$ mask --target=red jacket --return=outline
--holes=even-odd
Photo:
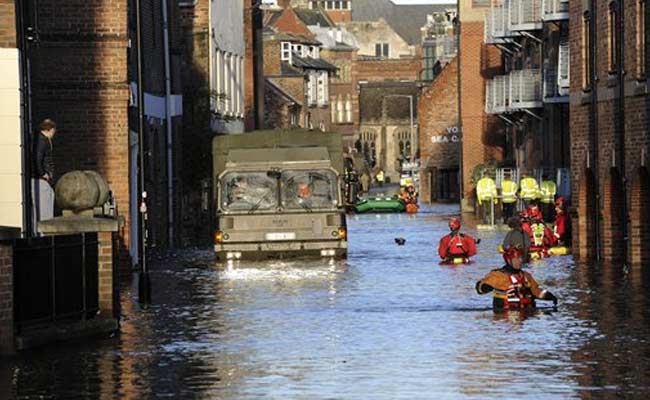
[[[565,241],[565,237],[567,233],[568,225],[568,215],[563,212],[556,215],[555,228],[555,237],[558,241],[563,242]]]
[[[471,257],[477,254],[476,246],[476,242],[474,238],[466,234],[457,233],[455,234],[451,233],[441,238],[439,245],[438,253],[442,259],[457,257]]]

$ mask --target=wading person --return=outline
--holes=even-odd
[[[521,310],[535,307],[535,299],[553,301],[553,305],[557,305],[557,298],[550,291],[541,289],[530,273],[521,270],[524,263],[523,252],[520,248],[510,247],[505,250],[503,256],[506,263],[502,268],[491,270],[486,276],[476,283],[475,287],[478,294],[482,295],[493,291],[493,308],[497,311],[503,311],[513,309]]]
[[[439,244],[438,253],[444,262],[452,262],[456,259],[461,258],[464,262],[468,262],[469,258],[477,254],[476,246],[477,242],[472,236],[466,234],[460,233],[461,223],[460,219],[456,217],[452,217],[449,222],[448,225],[451,232],[447,235],[441,238]]]
[[[522,249],[524,260],[527,261],[529,256],[530,246],[531,245],[529,233],[524,230],[522,226],[522,219],[518,216],[514,216],[508,219],[507,223],[510,229],[504,239],[502,245],[503,249],[514,247]]]
[[[34,216],[34,230],[36,233],[37,222],[47,220],[53,218],[54,210],[54,192],[53,188],[54,180],[53,146],[52,141],[56,131],[56,125],[54,121],[50,119],[44,119],[39,126],[39,132],[34,139],[32,193],[32,200]]]

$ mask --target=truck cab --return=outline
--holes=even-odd
[[[347,230],[341,189],[342,179],[340,172],[327,147],[295,144],[291,146],[281,146],[250,148],[233,147],[220,150],[223,155],[223,168],[216,168],[215,184],[216,218],[217,224],[214,236],[214,248],[218,260],[281,258],[295,256],[345,257],[347,253]]]

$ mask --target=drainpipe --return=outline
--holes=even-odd
[[[170,62],[169,35],[168,7],[167,0],[162,0],[162,11],[164,35],[163,34],[164,50],[165,95],[166,110],[167,156],[167,167],[168,215],[168,247],[174,249],[174,184],[173,141],[172,118],[172,104]]]
[[[144,132],[144,96],[142,32],[141,0],[135,0],[136,16],[137,78],[138,136],[139,144],[139,173],[140,207],[139,206],[142,247],[142,251],[140,255],[140,271],[138,283],[138,292],[139,302],[146,307],[151,301],[151,291],[150,278],[146,255],[147,247],[147,197],[145,181]]]
[[[601,244],[600,219],[600,194],[598,157],[598,111],[597,106],[598,90],[596,66],[597,52],[597,31],[596,20],[597,0],[590,0],[590,18],[589,25],[591,41],[589,50],[591,55],[590,60],[591,77],[590,81],[591,91],[590,116],[591,114],[590,125],[590,141],[593,145],[594,150],[592,160],[588,160],[588,164],[593,161],[593,168],[595,172],[595,178],[594,180],[596,197],[595,224],[595,234],[596,260],[600,260],[601,256],[600,252]]]
[[[625,43],[624,39],[625,31],[625,9],[624,0],[619,0],[618,24],[619,30],[617,39],[618,43],[618,82],[619,96],[618,119],[619,126],[617,138],[617,145],[620,155],[618,161],[622,175],[623,180],[622,191],[623,200],[622,207],[622,227],[624,238],[624,246],[623,255],[624,263],[627,263],[628,244],[627,185],[626,173],[625,152],[626,145],[625,136],[625,64]]]
[[[31,103],[31,86],[29,68],[29,57],[28,53],[29,41],[34,40],[34,27],[29,25],[27,21],[25,0],[16,2],[17,43],[19,51],[20,61],[20,72],[22,99],[21,98],[22,128],[22,162],[23,180],[22,185],[23,207],[23,236],[30,239],[34,234],[32,206],[31,178],[32,172],[31,152],[32,148],[31,134],[33,130],[32,126]],[[27,33],[28,29],[31,33],[31,35]]]

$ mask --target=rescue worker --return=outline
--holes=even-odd
[[[477,254],[476,244],[479,242],[471,236],[466,234],[460,233],[461,223],[460,219],[456,217],[452,217],[449,222],[448,225],[451,231],[447,236],[442,237],[439,243],[438,253],[444,262],[451,262],[456,258],[463,258],[463,262],[468,262],[469,258]]]
[[[508,226],[510,227],[510,231],[506,235],[502,244],[503,249],[506,249],[510,247],[516,247],[522,249],[525,263],[529,260],[530,245],[531,245],[529,233],[522,228],[522,219],[518,216],[513,216],[508,221]]]
[[[531,242],[530,253],[537,253],[539,257],[547,257],[549,248],[553,246],[555,242],[555,239],[553,233],[543,221],[541,212],[536,205],[531,205],[528,209],[527,214],[528,212],[530,223],[530,240]]]
[[[554,203],[557,190],[557,186],[555,182],[549,179],[548,175],[544,175],[542,182],[540,186],[540,194],[539,201],[541,202],[542,208],[543,218],[544,222],[552,222],[554,219]]]
[[[523,200],[526,206],[527,206],[532,202],[538,199],[539,195],[539,189],[537,181],[533,178],[524,173],[522,178],[520,181],[519,197]]]
[[[552,301],[555,307],[557,304],[557,297],[547,290],[541,290],[538,284],[530,273],[521,270],[524,263],[524,254],[522,249],[515,247],[508,247],[505,251],[503,255],[506,264],[501,268],[492,270],[483,278],[477,282],[475,287],[478,294],[482,295],[493,291],[493,307],[495,311],[505,311],[513,309],[520,310],[529,309],[535,307],[535,299]]]
[[[490,202],[498,203],[498,198],[496,184],[494,180],[490,177],[484,175],[477,183],[476,190],[476,194],[479,207],[481,215],[481,219],[485,222],[488,216],[488,210],[492,211]]]
[[[566,210],[566,201],[563,197],[559,197],[555,202],[555,211],[556,213],[554,231],[554,235],[558,245],[563,246],[567,245],[570,241],[569,219]]]
[[[516,207],[517,198],[518,184],[511,179],[511,174],[505,175],[501,185],[502,213],[503,221],[505,225],[513,215]]]

